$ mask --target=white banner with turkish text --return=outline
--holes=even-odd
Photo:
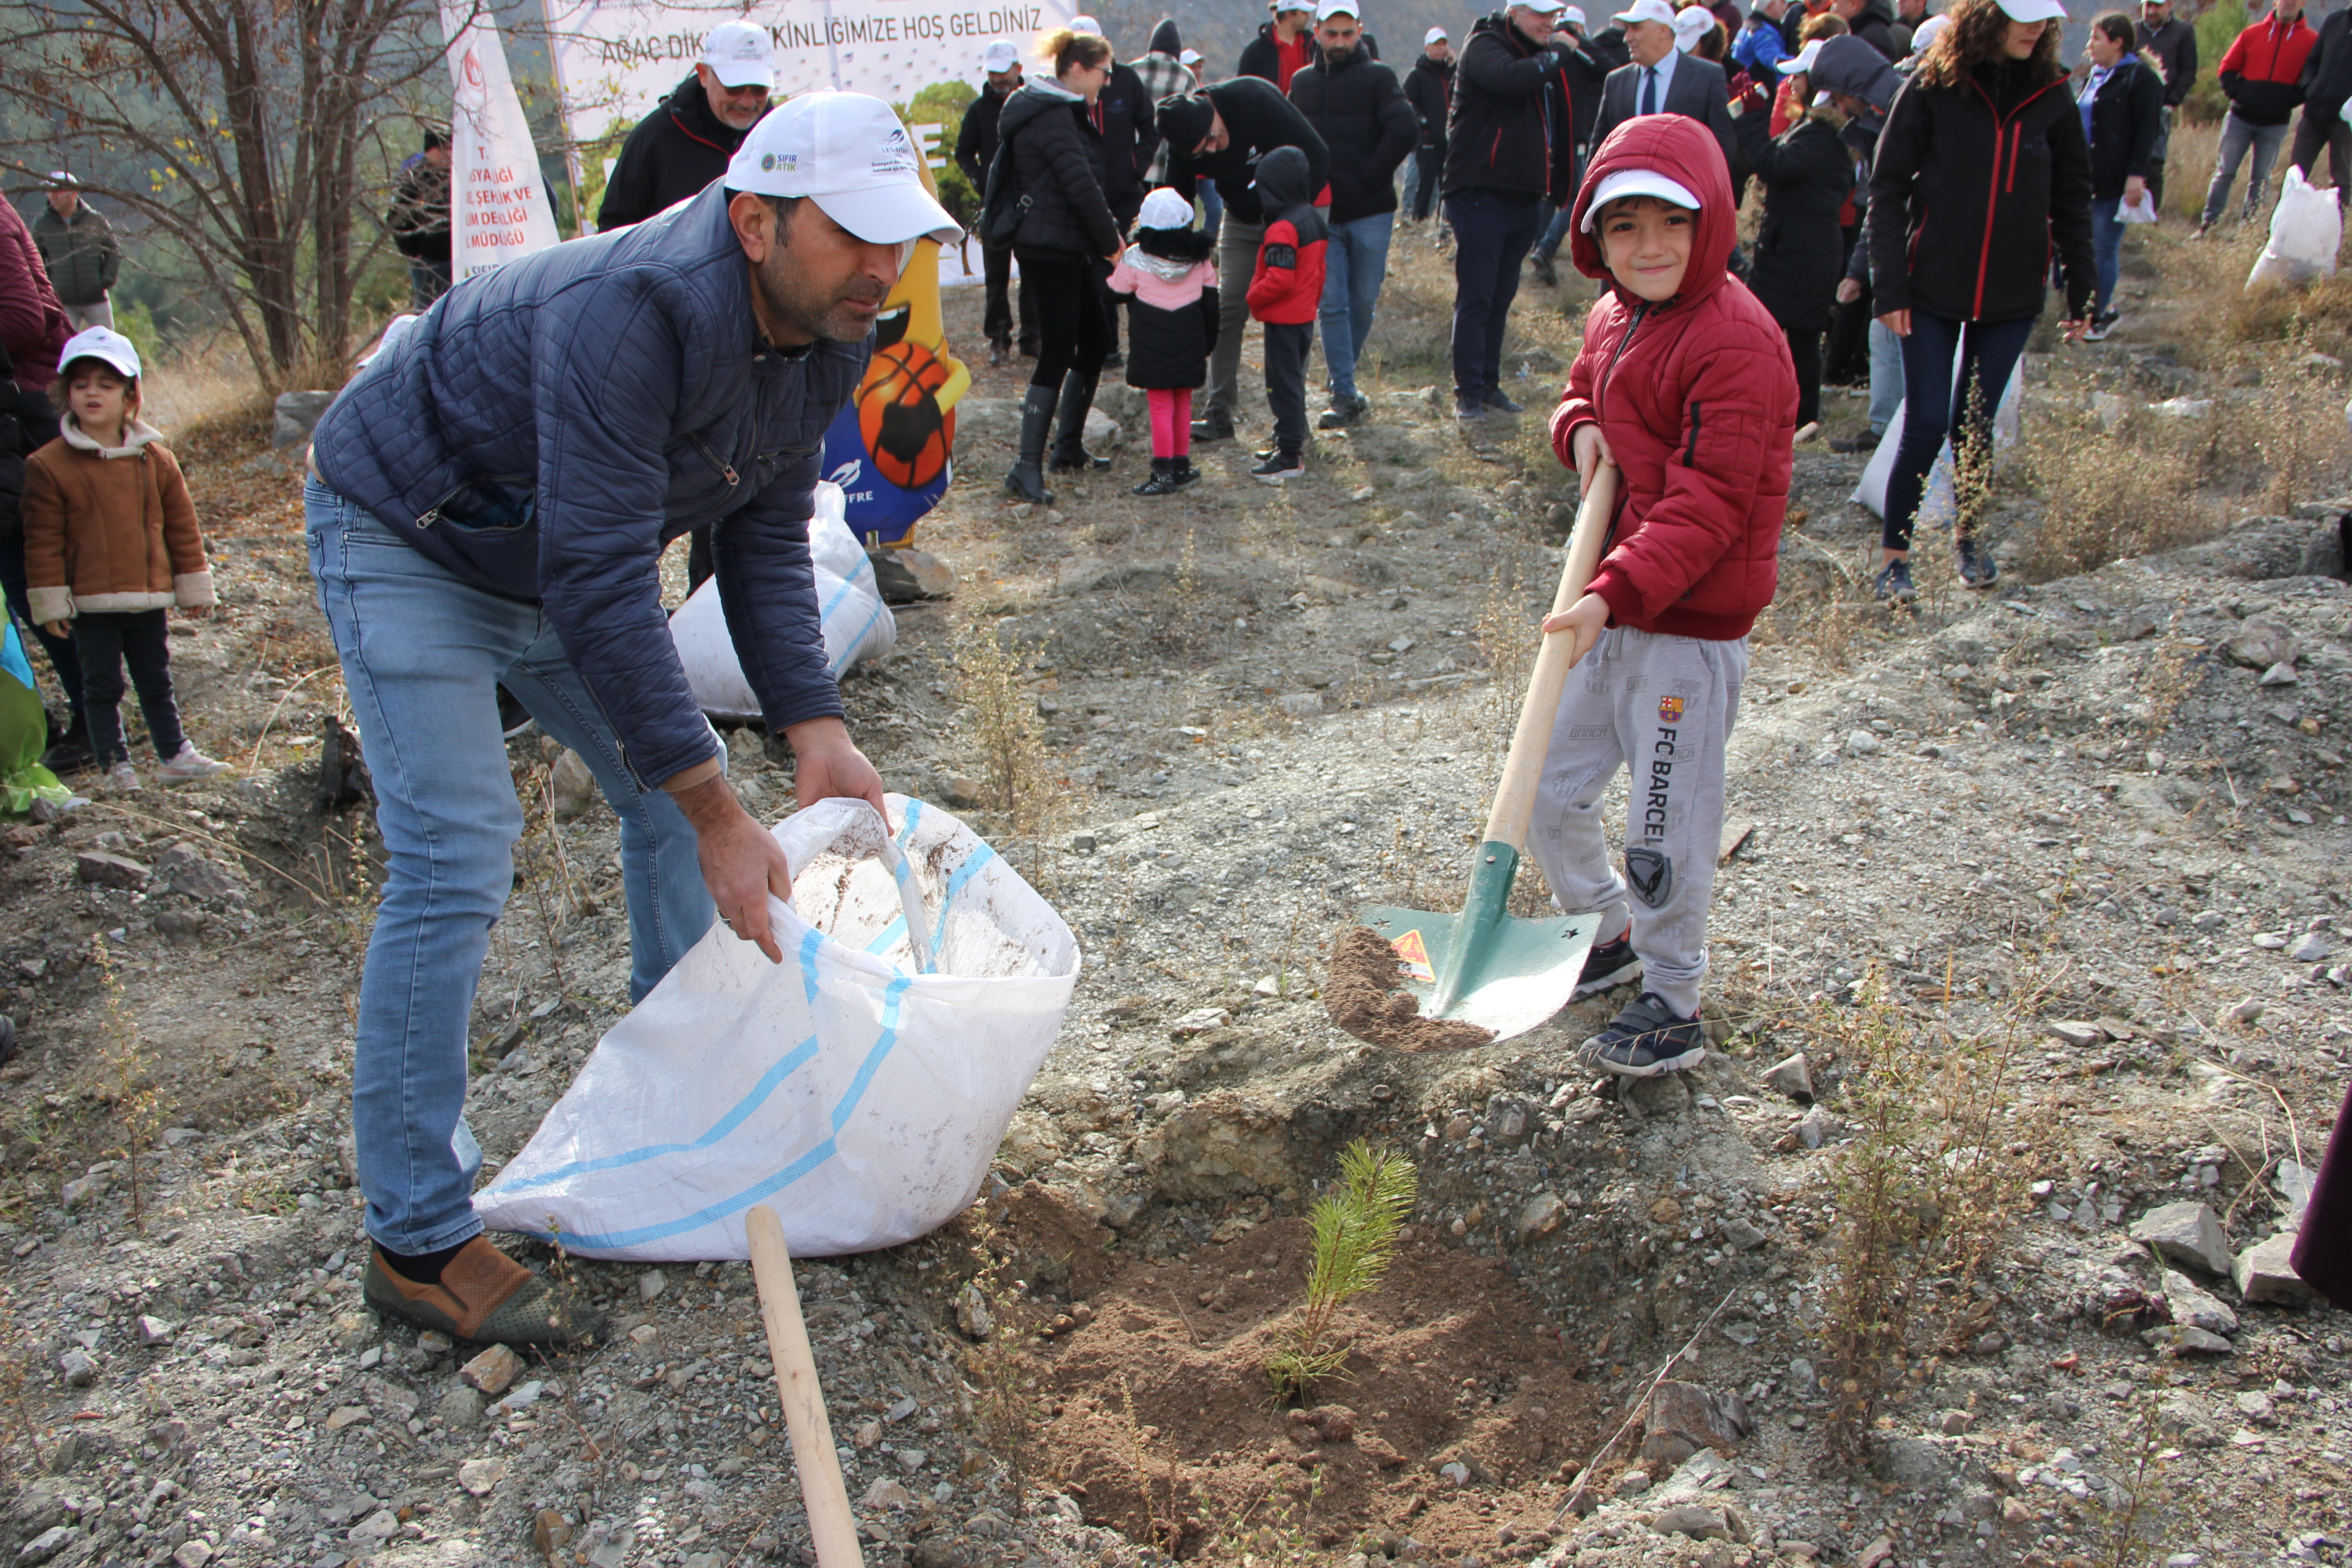
[[[441,14],[455,97],[452,128],[452,257],[454,279],[458,282],[560,242],[561,238],[525,112],[516,91],[493,14],[486,7],[442,4]]]

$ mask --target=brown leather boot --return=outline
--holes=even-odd
[[[604,1328],[604,1315],[572,1290],[560,1290],[503,1254],[484,1236],[476,1236],[447,1264],[438,1283],[418,1283],[398,1275],[380,1247],[372,1247],[362,1282],[365,1302],[381,1314],[465,1340],[499,1342],[518,1346],[558,1346],[594,1338]]]

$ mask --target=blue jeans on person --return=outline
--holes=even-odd
[[[1501,353],[1509,307],[1516,295],[1522,264],[1539,230],[1538,200],[1475,188],[1446,196],[1444,212],[1454,233],[1456,288],[1451,345],[1455,395],[1458,400],[1481,399],[1490,391],[1499,391]]]
[[[1568,204],[1556,206],[1547,200],[1541,204],[1546,222],[1534,249],[1547,259],[1556,258],[1568,237],[1573,214],[1573,198]]]
[[[490,934],[513,886],[512,847],[524,827],[497,708],[502,683],[552,737],[582,756],[616,815],[632,946],[630,1001],[639,1001],[709,927],[715,908],[701,877],[693,827],[665,792],[635,784],[614,731],[540,606],[474,589],[407,544],[362,508],[313,479],[304,485],[307,548],[376,795],[387,872],[360,987],[353,1077],[354,1132],[368,1234],[394,1252],[415,1255],[457,1246],[482,1230],[469,1199],[481,1152],[463,1123],[469,1021]]]
[[[1355,365],[1370,332],[1384,279],[1395,214],[1386,211],[1357,219],[1328,223],[1325,258],[1326,275],[1317,319],[1333,403],[1357,397]]]
[[[1888,481],[1883,535],[1885,549],[1907,551],[1913,524],[1929,473],[1947,438],[1958,452],[1972,433],[1990,451],[1993,416],[2032,331],[2034,317],[1991,322],[1968,321],[1939,316],[1914,306],[1909,335],[1900,339],[1905,377],[1904,428]],[[1981,389],[1972,399],[1970,386]]]
[[[2096,280],[2094,316],[2106,312],[2119,277],[2120,250],[2125,226],[2119,219],[2120,198],[2092,201],[2090,207]]]
[[[1873,435],[1883,435],[1901,405],[1905,388],[1903,341],[1882,322],[1873,319],[1866,332],[1870,351],[1868,426]]]
[[[1198,186],[1199,205],[1203,216],[1202,231],[1211,247],[1214,247],[1219,236],[1223,210],[1222,197],[1213,182],[1201,181]]]
[[[2284,123],[2274,126],[2252,126],[2231,112],[2224,117],[2216,165],[2202,210],[2201,226],[2211,226],[2221,215],[2240,165],[2251,150],[2253,158],[2242,211],[2243,220],[2252,221],[2259,209],[2271,169],[2286,138],[2289,127]]]

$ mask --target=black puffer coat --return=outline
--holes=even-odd
[[[1122,229],[1133,222],[1146,194],[1143,176],[1159,152],[1161,137],[1156,126],[1154,99],[1132,67],[1113,60],[1109,79],[1098,94],[1105,195]]]
[[[1208,285],[1193,305],[1168,310],[1147,303],[1139,295],[1117,294],[1129,313],[1125,374],[1128,384],[1141,389],[1197,389],[1205,384],[1209,353],[1220,330],[1219,289]],[[1139,228],[1126,264],[1140,271],[1150,271],[1171,281],[1181,279],[1192,267],[1213,257],[1213,247],[1204,232],[1193,229],[1167,230]]]
[[[642,221],[696,194],[724,174],[732,154],[749,132],[730,127],[712,113],[698,76],[690,74],[629,133],[605,186],[596,221],[601,233]]]
[[[1458,60],[1443,188],[1447,196],[1477,188],[1525,198],[1549,197],[1565,204],[1576,192],[1573,121],[1563,58],[1574,46],[1564,35],[1556,47],[1537,47],[1500,11],[1476,20]]]
[[[1397,210],[1395,172],[1418,142],[1421,123],[1390,68],[1370,58],[1360,46],[1334,64],[1320,47],[1318,59],[1294,75],[1288,98],[1321,136],[1329,153],[1330,221],[1341,223]]]
[[[1062,258],[1108,257],[1119,249],[1119,229],[1105,193],[1103,140],[1090,121],[1084,100],[1048,79],[1033,78],[1003,107],[998,124],[1000,145],[1010,150],[1020,199],[1028,204],[1013,242],[1016,255],[1040,251]]]
[[[1446,133],[1455,68],[1452,61],[1439,62],[1423,54],[1416,59],[1403,84],[1408,101],[1414,110],[1421,125],[1420,147],[1443,151],[1446,144]]]
[[[1746,113],[1737,120],[1748,168],[1764,185],[1764,215],[1748,279],[1748,287],[1784,331],[1802,332],[1826,331],[1845,260],[1839,213],[1854,180],[1853,155],[1835,127],[1821,115],[1808,111],[1774,140],[1764,135],[1765,115]]]
[[[2105,202],[2122,197],[2128,176],[2150,177],[2161,122],[2165,86],[2158,72],[2137,56],[2126,56],[2100,87],[2092,109],[2090,158],[2093,201]]]

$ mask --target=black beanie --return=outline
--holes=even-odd
[[[1165,142],[1181,154],[1189,157],[1210,132],[1214,116],[1213,106],[1204,96],[1184,95],[1171,99],[1160,105],[1157,111],[1157,125]]]

